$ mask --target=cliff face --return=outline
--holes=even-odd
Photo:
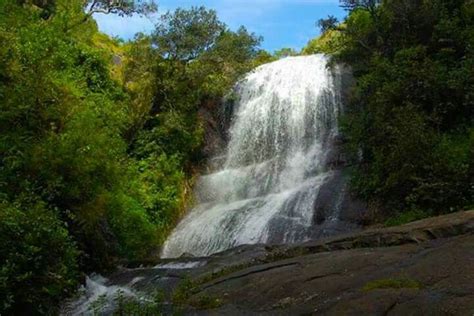
[[[204,128],[204,145],[201,152],[205,162],[206,168],[206,173],[215,170],[223,161],[227,144],[227,133],[230,127],[232,101],[212,100],[206,100],[200,107],[198,113]]]
[[[401,315],[472,315],[474,309],[474,210],[424,220],[397,227],[367,230],[357,233],[289,246],[244,246],[205,258],[187,258],[163,261],[153,268],[144,268],[121,271],[110,277],[107,286],[129,286],[135,291],[149,292],[160,288],[169,293],[180,287],[184,279],[191,280],[193,286],[188,287],[187,300],[179,306],[183,313],[190,315]],[[165,314],[178,307],[165,304]]]

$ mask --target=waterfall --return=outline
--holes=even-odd
[[[216,172],[201,177],[196,185],[196,205],[178,225],[165,243],[161,257],[177,257],[185,253],[197,256],[205,256],[244,244],[271,243],[293,243],[309,240],[318,228],[314,222],[315,205],[321,185],[330,179],[332,174],[327,165],[327,155],[338,132],[337,117],[341,110],[340,75],[337,67],[328,68],[328,57],[321,55],[291,57],[261,66],[247,76],[235,89],[237,97],[229,133],[229,140],[225,160]],[[335,213],[332,220],[338,220]]]

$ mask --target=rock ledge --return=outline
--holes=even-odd
[[[146,268],[121,271],[110,278],[111,284],[127,284],[132,280],[140,277],[142,281],[134,283],[135,289],[147,291],[159,287],[171,290],[176,287],[185,276],[191,278],[197,286],[190,299],[196,301],[209,297],[217,299],[220,303],[217,308],[206,310],[190,308],[183,313],[191,315],[412,315],[474,315],[474,211],[466,211],[427,219],[396,227],[368,229],[362,232],[294,245],[262,245],[244,246],[205,258],[175,259],[173,263],[196,262],[196,268],[186,270]]]

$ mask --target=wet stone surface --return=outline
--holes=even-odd
[[[374,229],[310,242],[291,245],[262,245],[242,246],[205,258],[185,258],[164,260],[152,266],[133,269],[124,269],[108,277],[105,284],[108,288],[121,287],[140,293],[149,293],[158,289],[170,294],[185,280],[192,280],[194,287],[188,298],[190,302],[210,297],[219,301],[219,305],[212,308],[189,306],[180,309],[183,315],[412,315],[473,315],[474,308],[474,210],[432,218],[397,227]],[[164,312],[171,314],[172,307]]]

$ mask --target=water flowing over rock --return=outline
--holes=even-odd
[[[383,228],[374,227],[358,232],[335,236],[293,245],[245,245],[204,258],[163,259],[151,266],[132,269],[123,268],[105,278],[95,275],[87,279],[83,296],[63,308],[62,315],[112,315],[117,308],[117,295],[131,297],[143,304],[152,302],[157,290],[167,294],[159,303],[163,315],[345,315],[471,315],[474,310],[474,267],[472,263],[474,256],[474,210],[430,218],[395,227]],[[184,306],[174,305],[172,298],[176,290],[190,282],[195,286]],[[197,303],[216,298],[221,303],[213,308]],[[103,303],[101,308],[95,310],[97,298]]]
[[[331,168],[333,148],[338,138],[337,118],[342,109],[341,83],[342,79],[340,66],[328,67],[328,57],[320,55],[287,58],[259,67],[238,84],[235,90],[236,98],[225,158],[216,172],[201,177],[196,186],[196,196],[197,204],[181,222],[164,245],[161,257],[178,257],[184,253],[200,256],[205,256],[244,244],[270,243],[274,244],[300,242],[325,235],[337,229],[338,216],[343,199],[341,194],[333,194],[332,199],[340,200],[325,204],[333,206],[331,210],[324,210],[326,222],[315,225],[315,211],[321,203],[318,199],[320,188],[337,174]]]

